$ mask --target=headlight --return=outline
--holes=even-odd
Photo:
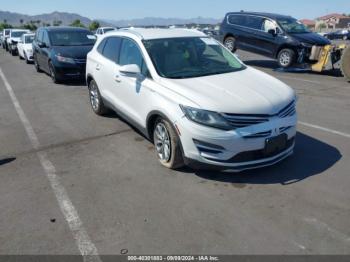
[[[74,64],[75,62],[73,58],[64,57],[59,55],[56,55],[56,57],[59,62],[66,63],[70,63]]]
[[[199,124],[216,128],[224,130],[232,130],[234,129],[227,120],[218,113],[210,111],[199,109],[197,109],[190,107],[180,105],[180,106],[186,117],[190,120]]]

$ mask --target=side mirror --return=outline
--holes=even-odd
[[[141,74],[141,71],[139,66],[135,64],[128,64],[130,65],[125,65],[121,67],[120,67],[119,71],[124,74],[131,74],[136,75]]]
[[[277,34],[276,29],[270,29],[269,28],[268,33],[274,36],[278,35]]]

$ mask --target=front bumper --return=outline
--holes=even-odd
[[[199,168],[212,168],[224,170],[240,171],[268,166],[278,163],[292,154],[294,149],[296,133],[297,115],[286,118],[273,118],[269,122],[230,131],[225,131],[198,125],[190,121],[185,116],[180,120],[176,124],[181,133],[180,137],[186,164],[192,167]],[[287,142],[285,147],[271,154],[265,154],[265,150],[266,139],[277,136],[285,133],[287,138]],[[262,134],[257,137],[254,136],[257,134]]]
[[[55,68],[56,77],[61,80],[80,79],[84,79],[85,77],[86,65],[85,63],[77,64],[66,64],[60,63],[56,65],[55,66],[54,64]]]

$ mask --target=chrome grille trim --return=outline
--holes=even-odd
[[[240,114],[222,113],[221,115],[231,124],[233,128],[237,129],[255,125],[267,122],[273,117],[287,118],[296,114],[296,101],[294,100],[276,114],[272,115],[256,114]]]
[[[267,132],[262,132],[251,135],[244,136],[242,137],[246,139],[255,138],[262,138],[271,136],[272,132],[273,131],[265,131]]]

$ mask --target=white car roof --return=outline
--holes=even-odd
[[[28,32],[29,34],[30,30],[24,29],[23,29],[11,29],[11,32]]]
[[[208,36],[201,32],[196,30],[184,29],[155,29],[135,28],[131,28],[129,29],[123,29],[109,33],[109,36],[114,34],[119,36],[120,32],[127,32],[135,35],[140,38],[145,40],[158,39],[172,38],[189,37],[206,37]]]

